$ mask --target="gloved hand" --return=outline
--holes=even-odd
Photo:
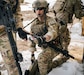
[[[66,25],[66,23],[65,22],[61,20],[60,23],[62,25]]]
[[[32,34],[31,38],[30,36],[29,39],[30,40],[33,42],[37,44],[43,44],[44,42],[44,38],[43,37]]]
[[[36,38],[38,41],[38,46],[42,47],[41,46],[45,43],[45,38],[38,36],[40,37]]]
[[[23,57],[21,53],[17,52],[18,61],[22,62],[23,61]]]
[[[45,40],[45,37],[41,36],[33,35],[34,37],[34,39],[35,37],[38,42],[38,46],[40,47],[43,46],[45,49],[47,46],[47,44]]]
[[[19,28],[17,29],[19,37],[23,39],[26,39],[27,41],[27,32],[23,31],[22,28]]]

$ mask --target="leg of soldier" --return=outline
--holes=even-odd
[[[48,47],[49,48],[47,48],[44,50],[43,51],[40,55],[39,53],[38,59],[38,63],[40,74],[41,75],[46,75],[52,68],[51,69],[52,59],[59,53],[57,53],[52,49]]]
[[[19,75],[18,70],[16,66],[15,61],[13,56],[12,51],[10,47],[10,46],[7,35],[5,34],[2,36],[0,36],[0,47],[3,59],[5,63],[6,67],[8,71],[8,75]]]
[[[61,38],[62,44],[63,49],[68,50],[68,46],[70,42],[70,34],[68,29],[66,29],[66,31],[62,34]]]
[[[66,25],[64,25],[60,27],[60,32],[59,30],[60,36],[59,35],[60,40],[59,38],[60,41],[58,45],[58,47],[56,44],[57,47],[61,49],[68,50],[68,46],[70,42],[70,37],[69,30],[68,30]],[[65,61],[69,59],[69,58],[64,56],[61,54],[60,54],[56,56],[54,61],[52,63],[52,68],[54,68],[60,65],[65,62],[67,62]]]
[[[64,49],[68,50],[68,46],[70,42],[70,33],[67,27],[67,25],[64,25],[60,27],[60,32],[59,30],[60,34],[60,41],[63,48]]]

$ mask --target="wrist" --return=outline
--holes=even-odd
[[[46,42],[52,41],[51,40],[51,36],[47,35],[44,36]]]

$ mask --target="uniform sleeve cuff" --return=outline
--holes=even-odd
[[[45,41],[48,42],[52,40],[53,38],[53,34],[50,32],[48,32],[48,33],[43,36],[45,37],[49,36],[52,37],[48,40]]]

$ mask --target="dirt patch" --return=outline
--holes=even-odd
[[[24,21],[29,20],[31,20],[36,17],[35,13],[32,11],[22,11],[21,14],[22,12],[22,16]]]

